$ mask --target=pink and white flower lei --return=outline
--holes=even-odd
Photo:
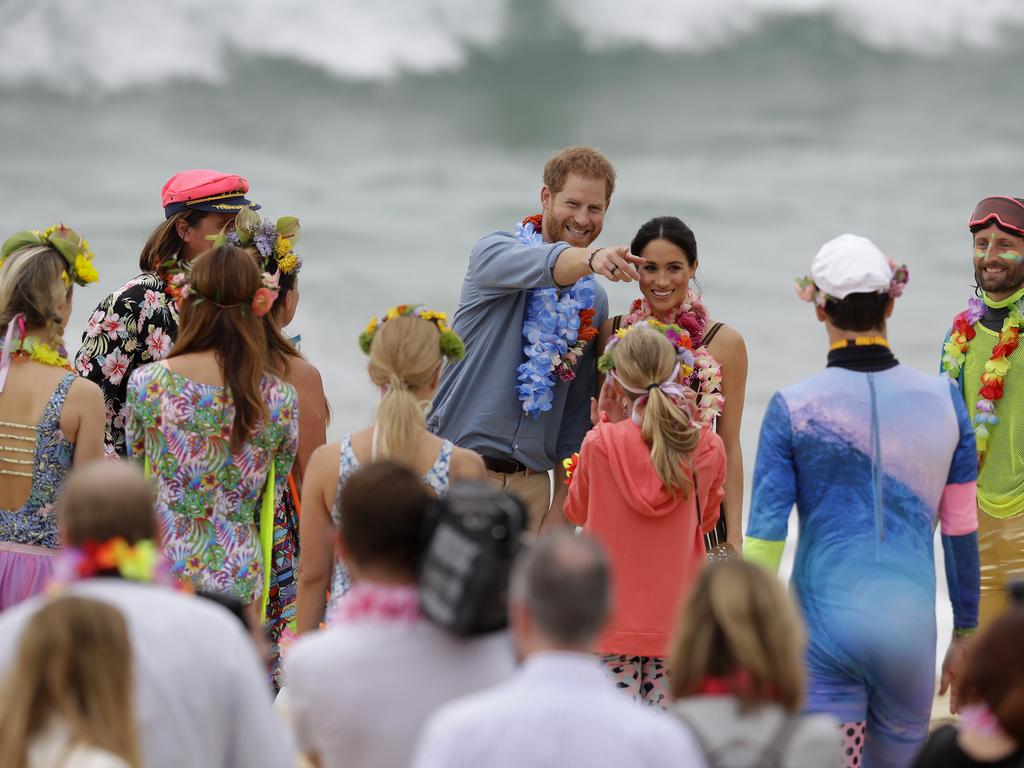
[[[701,300],[700,294],[688,288],[686,299],[670,311],[667,317],[658,319],[668,325],[674,324],[688,331],[694,350],[701,346],[708,317],[708,313]],[[652,316],[653,311],[647,298],[640,298],[633,302],[630,313],[625,319],[623,325],[631,326]]]
[[[414,586],[388,586],[371,582],[364,582],[353,585],[352,589],[339,600],[332,614],[331,623],[369,619],[413,623],[420,618],[418,592]]]
[[[697,384],[696,412],[693,416],[694,420],[703,424],[711,424],[720,416],[724,408],[725,399],[721,391],[722,377],[720,365],[702,344],[709,314],[701,301],[701,295],[689,288],[686,298],[669,312],[665,319],[658,321],[676,325],[688,331],[693,346],[694,370],[687,381]],[[653,310],[646,298],[633,301],[630,314],[624,318],[623,327],[632,326],[653,316]]]

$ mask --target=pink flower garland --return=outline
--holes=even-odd
[[[331,623],[371,619],[383,621],[399,621],[409,623],[416,622],[420,618],[418,595],[415,586],[387,586],[371,582],[362,582],[354,585],[350,591],[339,600],[332,616]]]
[[[664,320],[665,324],[678,326],[688,331],[693,348],[694,371],[689,378],[696,381],[698,388],[695,421],[705,424],[713,423],[721,413],[725,404],[725,399],[721,392],[722,375],[720,366],[702,344],[708,318],[708,314],[699,294],[688,288],[686,299],[669,312]],[[647,299],[643,298],[633,301],[630,314],[623,320],[623,327],[632,326],[653,316],[653,311]]]
[[[690,336],[694,349],[701,347],[708,317],[707,311],[701,300],[700,294],[688,289],[686,298],[678,305],[672,309],[662,321],[668,325],[677,325],[687,330]],[[652,316],[653,311],[647,299],[642,298],[634,301],[631,307],[631,311],[624,321],[624,325],[631,326]]]

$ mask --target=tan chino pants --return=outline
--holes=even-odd
[[[537,534],[544,516],[548,511],[551,500],[551,487],[549,473],[530,470],[514,473],[500,473],[487,469],[488,481],[496,488],[502,491],[512,493],[520,497],[527,507],[528,514],[527,529],[530,533]]]
[[[1015,580],[1024,579],[1024,512],[1008,518],[996,518],[979,509],[978,514],[979,527],[978,536],[981,578],[980,591],[979,629],[983,630],[1006,609],[1009,603],[1009,597],[1006,591],[1007,585]]]

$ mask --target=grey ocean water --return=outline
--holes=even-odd
[[[731,0],[719,4],[644,0],[623,11],[614,3],[437,0],[380,4],[309,2],[294,10],[270,2],[150,3],[0,0],[0,232],[64,221],[91,239],[102,276],[99,286],[79,291],[67,339],[72,349],[97,299],[135,274],[137,254],[147,232],[160,221],[159,188],[172,171],[208,167],[245,174],[268,215],[296,214],[302,220],[302,301],[292,330],[303,335],[303,351],[321,368],[333,409],[332,438],[369,421],[375,400],[355,338],[370,316],[395,303],[417,301],[454,312],[469,249],[477,237],[539,210],[540,169],[550,153],[570,143],[596,144],[615,162],[620,178],[600,244],[623,243],[651,215],[675,214],[694,227],[700,245],[700,284],[713,316],[738,328],[747,338],[750,366],[743,434],[748,474],[753,464],[759,421],[771,392],[823,367],[826,339],[809,306],[796,301],[791,286],[823,241],[847,231],[870,236],[887,254],[910,265],[911,281],[890,325],[893,348],[903,363],[934,371],[947,322],[969,297],[972,281],[966,219],[976,199],[989,194],[1024,194],[1024,103],[1016,96],[1024,49],[1019,41],[1021,5],[1005,1]],[[609,289],[613,310],[623,311],[637,292],[617,284]]]

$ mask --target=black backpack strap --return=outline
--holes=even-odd
[[[706,331],[701,341],[701,346],[706,348],[711,342],[715,336],[724,325],[722,322],[716,322],[711,328]]]

